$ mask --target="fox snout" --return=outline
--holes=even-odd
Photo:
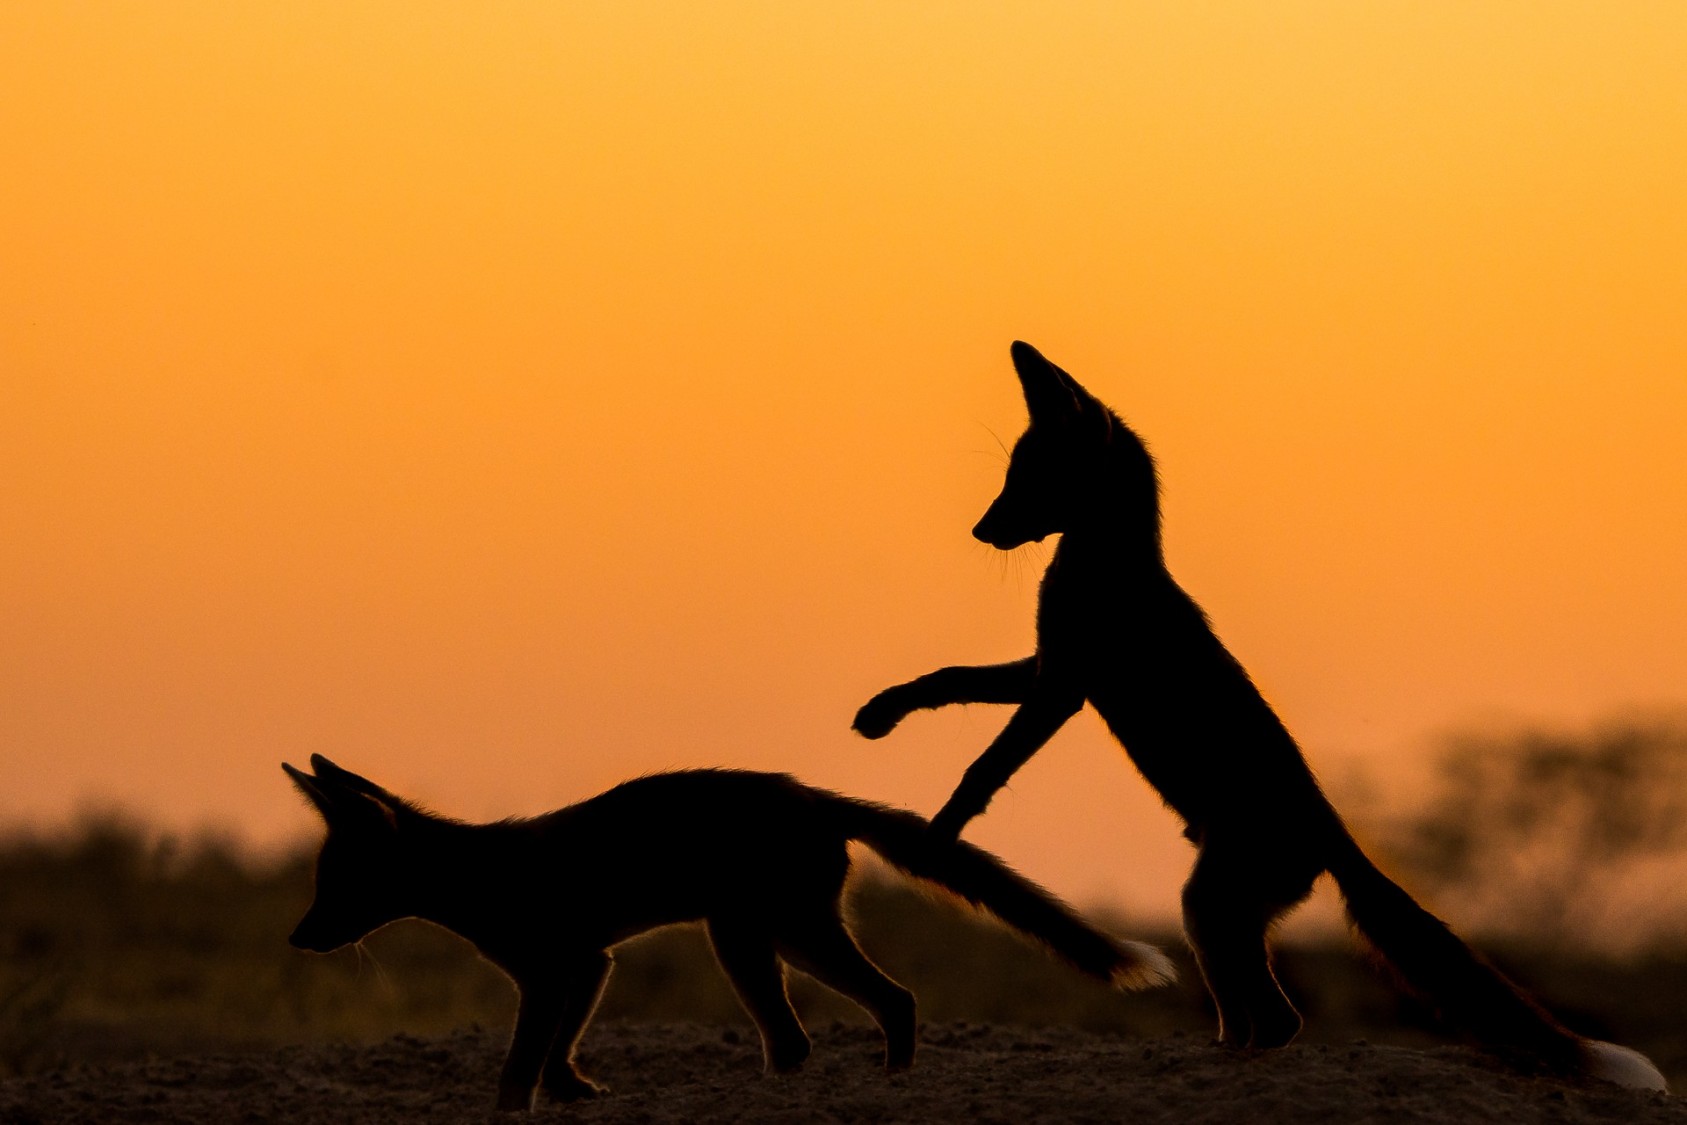
[[[1032,541],[1040,542],[1046,537],[1047,531],[1036,531],[1026,527],[1024,521],[1005,510],[1004,497],[999,497],[989,508],[972,529],[973,536],[980,541],[999,550],[1011,550]]]
[[[980,541],[999,550],[1011,550],[1032,540],[1008,534],[1002,529],[998,529],[986,518],[979,521],[972,531],[973,536]],[[1038,536],[1035,541],[1039,541],[1044,537]]]

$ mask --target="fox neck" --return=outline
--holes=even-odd
[[[1072,510],[1061,540],[1073,552],[1106,559],[1112,564],[1131,569],[1164,569],[1164,557],[1157,489],[1150,467],[1146,482],[1138,467],[1109,466],[1102,479]]]
[[[511,826],[502,824],[470,824],[429,816],[408,827],[410,836],[406,846],[405,867],[406,895],[412,916],[433,922],[477,944],[483,930],[498,926],[510,900],[508,882]]]
[[[1160,552],[1136,540],[1081,532],[1068,532],[1063,535],[1053,557],[1067,564],[1080,563],[1086,570],[1100,568],[1116,579],[1120,575],[1159,575],[1166,569]]]

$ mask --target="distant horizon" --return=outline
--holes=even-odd
[[[58,818],[0,818],[0,852],[21,842],[72,844],[89,834],[115,830],[185,861],[207,848],[261,868],[314,854],[321,841],[322,825],[302,800],[295,802],[304,816],[283,815],[284,823],[266,836],[237,821],[171,820],[118,801],[88,800]],[[1687,853],[1678,849],[1660,857],[1664,868],[1640,854],[1610,857],[1601,872],[1614,883],[1596,895],[1583,895],[1557,926],[1576,930],[1571,919],[1601,920],[1568,942],[1570,948],[1621,957],[1676,938],[1687,916],[1669,890],[1687,870]],[[1460,745],[1514,745],[1516,739],[1545,737],[1590,754],[1614,732],[1663,731],[1677,745],[1687,736],[1687,709],[1620,712],[1580,727],[1529,724],[1452,730],[1440,742],[1440,752],[1450,754]],[[1516,863],[1529,864],[1528,857],[1492,854],[1472,878],[1431,898],[1461,926],[1492,940],[1543,939],[1533,923],[1516,928],[1525,917],[1502,896],[1514,888]],[[1350,772],[1334,785],[1332,795],[1368,848],[1383,843],[1380,854],[1393,874],[1423,894],[1423,872],[1400,867],[1385,836],[1409,820],[1433,812],[1437,805],[1418,792],[1401,801],[1370,777]],[[1061,889],[1079,907],[1124,925],[1176,931],[1182,926],[1176,900],[1184,872],[1170,855],[1163,870],[1134,871],[1132,881],[1086,895]],[[1286,919],[1279,935],[1290,942],[1313,943],[1352,938],[1350,924],[1334,888],[1322,879],[1312,899]],[[498,812],[465,817],[443,801],[428,810],[456,819],[487,822],[519,814]],[[903,880],[868,851],[861,853],[864,869],[897,885]],[[550,804],[518,815],[530,815],[588,799],[601,790],[559,796]],[[1532,843],[1553,861],[1552,840],[1541,836]],[[394,778],[382,777],[402,793],[408,787]],[[1432,786],[1442,786],[1448,780],[1437,772]],[[1657,810],[1636,810],[1637,815],[1658,816]],[[1150,838],[1148,856],[1161,851]],[[1502,869],[1487,866],[1504,858]]]

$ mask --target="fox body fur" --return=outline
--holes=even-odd
[[[610,974],[612,945],[666,923],[702,921],[723,970],[758,1029],[768,1071],[795,1070],[809,1055],[810,1042],[787,998],[783,962],[793,964],[867,1009],[884,1034],[887,1069],[910,1066],[915,1050],[915,999],[861,953],[843,919],[839,901],[850,866],[847,842],[860,840],[897,868],[988,912],[1091,977],[1125,989],[1171,980],[1172,965],[1153,946],[1111,940],[1044,891],[975,846],[934,837],[926,820],[911,813],[807,787],[784,775],[722,770],[664,773],[629,781],[591,799],[535,818],[472,825],[432,814],[315,754],[311,773],[282,767],[327,823],[327,835],[316,863],[314,900],[289,939],[297,948],[324,953],[359,940],[390,921],[423,918],[461,935],[514,980],[519,994],[518,1018],[499,1083],[498,1108],[529,1109],[539,1085],[558,1101],[590,1097],[602,1091],[575,1068],[573,1053]]]
[[[1017,708],[1001,733],[971,766],[933,822],[934,831],[953,839],[1023,763],[1087,702],[1095,708],[1139,770],[1183,821],[1199,853],[1182,895],[1186,935],[1217,1008],[1224,1043],[1263,1048],[1285,1044],[1298,1033],[1302,1020],[1273,977],[1266,937],[1274,921],[1304,899],[1323,872],[1332,874],[1357,928],[1411,987],[1483,1042],[1523,1051],[1551,1069],[1598,1074],[1631,1085],[1663,1088],[1662,1075],[1637,1052],[1576,1037],[1484,960],[1371,863],[1322,792],[1293,738],[1194,602],[1168,574],[1162,550],[1158,478],[1146,446],[1120,418],[1031,346],[1017,341],[1010,350],[1031,420],[1011,453],[1002,490],[972,531],[978,539],[1003,551],[1060,534],[1039,592],[1036,653],[1012,664],[946,667],[881,692],[859,710],[853,727],[868,738],[882,738],[912,711],[971,702],[1014,704]]]

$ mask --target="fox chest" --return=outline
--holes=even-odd
[[[1198,610],[1178,590],[1122,578],[1110,584],[1088,580],[1082,571],[1070,568],[1050,574],[1042,589],[1038,609],[1038,679],[1056,690],[1078,694],[1095,708],[1142,774],[1187,821],[1200,818],[1201,808],[1189,751],[1191,741],[1209,741],[1197,733],[1213,721],[1216,666],[1222,655]]]
[[[1037,646],[1041,674],[1083,690],[1086,699],[1094,694],[1091,689],[1131,681],[1156,679],[1164,664],[1171,635],[1164,607],[1151,597],[1134,596],[1129,589],[1091,580],[1078,567],[1051,567],[1040,591],[1037,616]]]

